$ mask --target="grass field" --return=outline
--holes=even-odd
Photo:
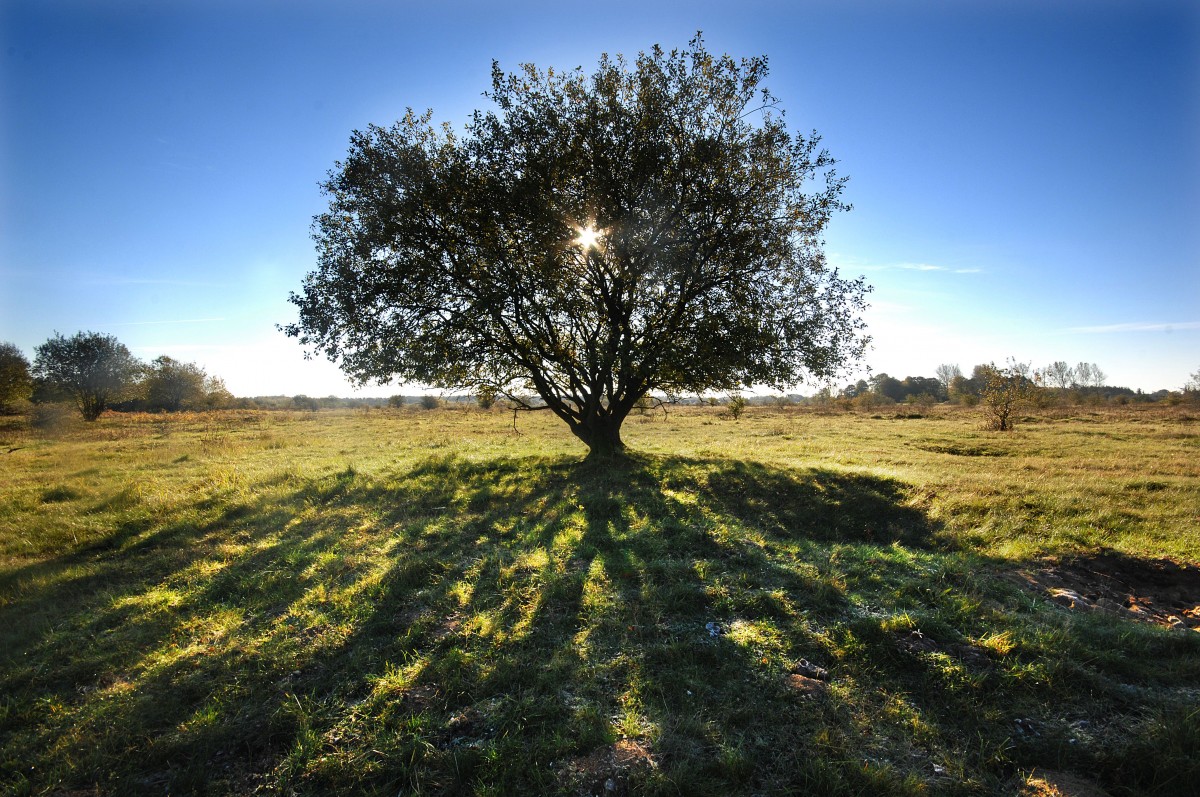
[[[459,410],[110,416],[48,437],[25,430],[18,419],[0,419],[0,782],[4,794],[861,794],[1148,794],[1200,794],[1200,632],[1200,581],[1200,423],[1183,410],[1063,411],[1023,421],[1011,435],[982,431],[978,414],[940,409],[927,417],[836,415],[753,407],[736,423],[709,409],[683,409],[628,420],[624,439],[637,454],[619,465],[584,463],[582,447],[553,418],[492,413]]]

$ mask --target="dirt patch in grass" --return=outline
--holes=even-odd
[[[819,697],[825,695],[829,687],[828,682],[830,678],[829,672],[820,666],[812,664],[805,659],[800,659],[790,670],[784,680],[786,686],[804,698]]]
[[[1150,559],[1133,558],[1110,550],[1103,550],[1096,554],[1060,560],[1055,559],[1043,560],[1034,568],[1021,571],[1019,577],[1025,585],[1048,596],[1054,601],[1074,610],[1103,611],[1165,626],[1200,631],[1200,567],[1166,558]]]
[[[790,673],[784,677],[786,686],[799,695],[807,698],[823,696],[828,690],[828,683],[797,673]]]
[[[1020,797],[1109,797],[1109,793],[1093,783],[1068,773],[1045,770],[1040,770],[1030,775],[1019,793]]]
[[[621,739],[610,745],[598,748],[589,754],[569,761],[562,770],[561,777],[565,785],[578,795],[604,795],[608,797],[620,797],[634,793],[629,782],[632,776],[654,769],[657,765],[646,742],[629,739]]]

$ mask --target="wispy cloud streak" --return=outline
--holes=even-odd
[[[1089,334],[1099,334],[1129,332],[1167,332],[1200,329],[1200,320],[1174,323],[1124,323],[1094,326],[1072,327],[1067,329],[1068,333]]]
[[[855,268],[865,271],[894,271],[901,270],[925,272],[935,272],[951,274],[974,274],[983,273],[983,269],[975,267],[969,268],[955,268],[925,263],[898,263],[894,264],[862,265],[846,268]]]

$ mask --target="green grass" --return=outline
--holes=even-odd
[[[1061,607],[1014,575],[1045,560],[1110,549],[1135,562],[1166,556],[1194,563],[1200,546],[1200,428],[1185,413],[1063,414],[1022,424],[1014,434],[984,433],[974,415],[947,412],[928,418],[826,416],[751,408],[737,424],[704,409],[630,419],[624,436],[638,454],[617,466],[582,462],[582,448],[549,417],[511,415],[462,411],[118,416],[47,439],[10,423],[0,431],[0,780],[5,794],[483,794],[602,793],[649,794],[1017,794],[1027,772],[1072,770],[1117,795],[1195,793],[1200,782],[1200,634]],[[801,659],[829,670],[825,688],[795,688]]]

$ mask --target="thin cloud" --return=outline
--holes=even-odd
[[[895,266],[896,269],[907,270],[912,270],[926,272],[939,272],[957,274],[968,274],[983,273],[983,269],[978,267],[966,268],[952,268],[938,265],[923,263],[902,263]]]
[[[1074,327],[1067,329],[1069,333],[1088,334],[1099,334],[1129,332],[1170,332],[1184,330],[1200,329],[1200,321],[1190,321],[1175,323],[1124,323],[1095,326]]]
[[[865,271],[895,271],[900,270],[926,272],[937,272],[951,274],[976,274],[985,272],[982,268],[975,267],[967,268],[955,268],[925,263],[897,263],[893,264],[884,264],[847,266],[847,268],[854,268]]]

